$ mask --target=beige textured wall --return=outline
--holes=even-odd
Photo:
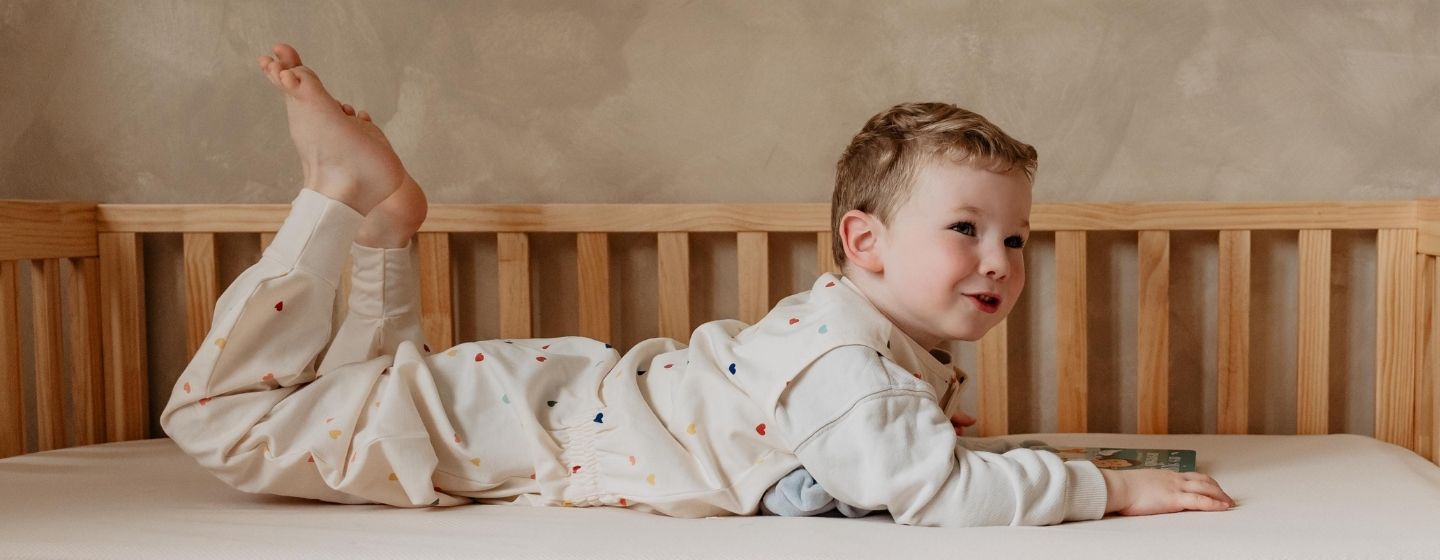
[[[1184,2],[772,1],[257,2],[0,0],[0,197],[87,199],[108,202],[286,202],[293,196],[300,171],[288,139],[281,101],[255,68],[253,59],[277,39],[293,42],[337,96],[372,113],[435,202],[673,202],[828,201],[834,159],[865,118],[901,100],[945,100],[979,111],[1041,152],[1038,201],[1407,199],[1440,195],[1440,1],[1333,2],[1225,0]],[[1175,236],[1174,431],[1212,430],[1214,390],[1214,236]],[[1092,269],[1114,282],[1093,294],[1092,313],[1118,322],[1093,336],[1092,431],[1133,430],[1134,246],[1130,237],[1097,239]],[[1336,360],[1336,430],[1369,433],[1372,352],[1363,346],[1373,323],[1373,242],[1367,233],[1337,237],[1336,304]],[[1054,247],[1041,235],[1031,252],[1035,279],[1013,322],[1035,336],[1019,337],[1015,408],[1034,408],[1037,418],[1011,426],[1023,432],[1053,429],[1053,330],[1036,302],[1053,301],[1053,287],[1044,278]],[[1293,370],[1293,342],[1269,326],[1293,317],[1294,235],[1264,234],[1256,236],[1256,291],[1256,314],[1255,368]],[[733,241],[698,241],[697,274],[715,279],[715,300],[696,303],[697,321],[733,311]],[[155,279],[147,292],[157,309],[180,301],[176,239],[158,236],[146,250]],[[1254,431],[1293,431],[1293,383],[1257,384]],[[779,243],[800,264],[779,270],[777,293],[808,286],[813,248],[794,240]],[[160,399],[186,358],[162,347],[151,357]],[[646,285],[654,245],[627,239],[619,252],[635,254],[634,288]],[[484,309],[494,281],[462,270],[466,304]],[[494,261],[483,239],[456,244],[464,270]],[[564,263],[541,263],[541,282],[571,302]],[[542,303],[539,335],[574,331],[554,303]],[[179,334],[171,311],[151,311],[152,341]],[[494,337],[493,320],[462,318],[460,336]],[[626,320],[621,337],[628,343],[654,333],[653,324]],[[227,279],[245,266],[238,260],[221,267]],[[626,309],[648,305],[631,291]],[[564,248],[564,237],[540,242]],[[241,254],[250,242],[230,240]]]
[[[977,110],[1041,151],[1037,200],[1144,200],[1395,199],[1440,194],[1435,147],[1439,134],[1440,5],[1435,2],[1087,2],[573,1],[459,2],[9,1],[0,4],[0,93],[0,180],[6,196],[133,202],[286,202],[298,175],[279,100],[252,63],[275,40],[291,40],[339,97],[371,111],[435,201],[826,201],[834,158],[864,119],[896,101],[942,99]]]

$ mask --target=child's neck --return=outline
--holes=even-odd
[[[895,315],[891,312],[888,303],[890,294],[884,290],[877,274],[861,269],[845,266],[842,273],[842,280],[846,282],[863,297],[893,325],[923,348],[928,349],[937,347],[944,341],[934,340],[919,336],[907,329],[899,322],[895,320]]]

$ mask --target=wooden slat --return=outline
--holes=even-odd
[[[64,388],[63,337],[61,307],[60,264],[57,259],[31,260],[31,289],[33,340],[34,346],[37,434],[37,447],[41,452],[65,447],[64,418]]]
[[[1433,443],[1429,459],[1440,466],[1440,270],[1436,270],[1431,276],[1432,307],[1430,317],[1430,330],[1425,351],[1425,375],[1430,381],[1430,392],[1422,393],[1421,398],[1428,398],[1431,403],[1431,421],[1429,425]],[[1440,259],[1430,258],[1430,267],[1440,269]]]
[[[1088,383],[1087,298],[1086,271],[1086,232],[1062,231],[1056,233],[1057,340],[1058,432],[1081,433],[1087,431]]]
[[[1417,366],[1416,375],[1416,391],[1415,452],[1428,459],[1435,454],[1435,438],[1438,434],[1432,430],[1434,425],[1435,401],[1429,397],[1434,390],[1434,384],[1435,322],[1436,297],[1440,295],[1433,290],[1436,277],[1436,258],[1418,253],[1416,267],[1416,329],[1415,362]]]
[[[1168,434],[1169,338],[1170,245],[1169,231],[1141,231],[1138,235],[1139,265],[1139,310],[1137,378],[1137,432],[1143,434]]]
[[[1327,230],[1304,230],[1299,233],[1299,314],[1297,326],[1297,433],[1304,435],[1323,435],[1329,433],[1329,378],[1331,271],[1331,232]]]
[[[1250,300],[1251,236],[1249,231],[1221,231],[1220,236],[1219,279],[1219,315],[1218,326],[1219,352],[1218,431],[1222,434],[1248,434]]]
[[[775,204],[667,204],[431,205],[422,232],[737,232],[741,231],[818,232],[831,227],[828,203],[779,203]],[[1034,205],[1030,218],[1032,231],[1153,230],[1292,230],[1311,229],[1370,230],[1384,228],[1414,228],[1417,204],[1411,200],[1394,202],[1172,203],[1047,203]],[[98,206],[99,232],[256,232],[276,230],[288,213],[289,204],[199,204],[195,205],[103,204]]]
[[[259,232],[259,247],[262,254],[273,241],[277,233],[273,231]]]
[[[31,201],[0,201],[0,261],[96,256],[97,207],[94,203]]]
[[[687,233],[679,232],[664,232],[657,234],[659,307],[659,335],[688,343],[691,328],[689,310],[689,288],[690,274],[689,251],[689,238]]]
[[[497,238],[500,320],[500,331],[503,338],[519,339],[532,337],[530,273],[530,261],[528,235],[524,233],[498,233]]]
[[[422,329],[429,345],[436,351],[454,346],[454,320],[452,300],[450,233],[421,233],[417,235],[418,271],[420,290]]]
[[[738,319],[746,323],[757,323],[769,310],[769,273],[768,234],[761,232],[738,232],[737,240]]]
[[[148,438],[148,393],[144,306],[143,252],[141,236],[135,233],[101,233],[99,237],[103,339],[102,357],[105,370],[107,437],[110,442]]]
[[[610,302],[610,268],[608,235],[604,233],[582,232],[577,235],[577,264],[580,335],[601,341],[612,341]]]
[[[1408,448],[1414,446],[1414,396],[1415,260],[1417,235],[1415,230],[1386,229],[1378,232],[1377,253],[1376,349],[1375,438]]]
[[[68,312],[71,319],[69,335],[72,368],[71,389],[77,445],[87,445],[105,442],[103,369],[100,350],[102,341],[99,294],[100,278],[98,258],[69,259],[70,269],[68,288]]]
[[[186,298],[186,308],[187,356],[193,356],[210,331],[216,300],[218,296],[218,273],[215,251],[215,233],[184,233],[183,238],[183,245]]]
[[[1416,224],[1418,236],[1417,243],[1417,250],[1421,253],[1433,256],[1440,255],[1440,199],[1424,199],[1416,202]]]
[[[25,453],[25,439],[27,431],[27,422],[24,404],[21,365],[19,301],[20,296],[16,261],[0,261],[0,459]]]
[[[1008,435],[1008,318],[995,326],[979,341],[980,394],[978,423],[981,437]]]
[[[840,274],[840,269],[835,260],[832,245],[832,233],[828,231],[821,231],[816,234],[817,240],[816,244],[817,258],[817,275],[829,272],[835,274]]]

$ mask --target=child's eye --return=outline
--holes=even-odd
[[[1006,239],[1005,242],[1006,247],[1014,249],[1022,249],[1025,245],[1025,241],[1022,237],[1018,236],[1013,236]]]
[[[976,235],[975,227],[973,223],[969,222],[961,222],[952,226],[951,229],[963,235],[972,236]]]

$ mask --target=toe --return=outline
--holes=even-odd
[[[300,66],[279,71],[283,86],[293,94],[303,97],[326,100],[339,109],[340,103],[331,97],[315,73],[305,66]]]
[[[279,61],[283,64],[283,68],[291,68],[303,65],[302,64],[299,54],[292,46],[282,42],[274,45],[272,51],[276,54]]]
[[[277,73],[283,87],[287,89],[296,89],[301,85],[301,80],[297,72],[292,69],[285,69]]]
[[[342,108],[344,112],[347,116],[356,116],[356,112],[352,106],[348,104],[342,103]]]
[[[278,87],[281,83],[278,74],[278,67],[279,63],[269,56],[262,56],[259,60],[260,66],[267,79],[274,85]]]
[[[367,122],[372,122],[371,116],[365,111],[362,110],[358,112],[357,116],[361,119]]]

